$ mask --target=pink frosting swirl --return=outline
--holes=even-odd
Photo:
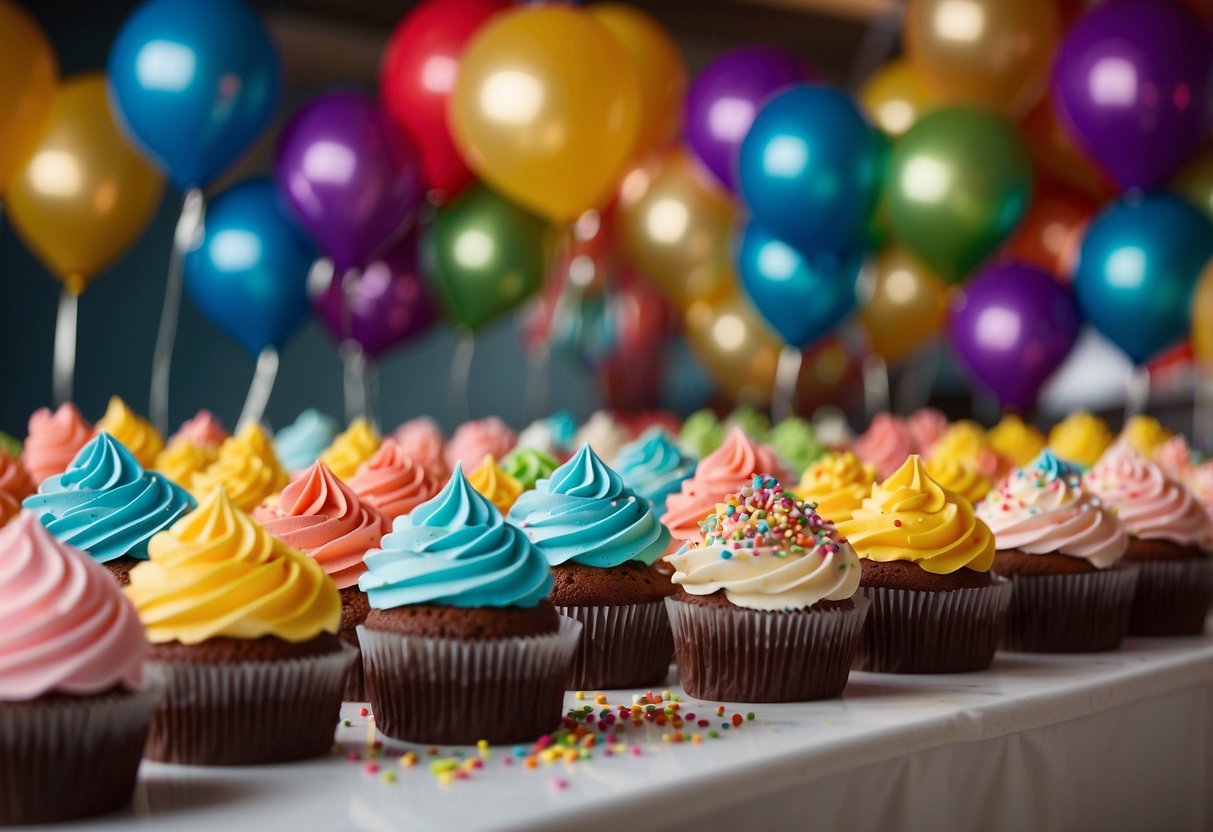
[[[435,476],[445,481],[448,469],[444,455],[446,442],[443,432],[435,421],[428,417],[418,417],[405,422],[396,429],[393,436],[402,453],[428,469]]]
[[[12,457],[0,449],[0,526],[4,526],[20,511],[21,501],[35,490],[34,483],[20,460]]]
[[[880,480],[886,479],[904,463],[909,455],[920,451],[905,421],[891,414],[883,413],[877,415],[872,421],[867,430],[854,441],[853,450],[860,458],[873,466]]]
[[[517,434],[500,419],[496,417],[490,417],[485,419],[465,422],[455,432],[445,449],[445,457],[448,467],[453,468],[457,462],[463,461],[465,469],[473,469],[487,455],[491,455],[496,459],[503,459],[514,447],[517,441]]]
[[[192,418],[183,423],[177,432],[169,441],[170,445],[179,440],[186,440],[199,447],[216,449],[229,437],[229,433],[215,415],[208,410],[202,409]]]
[[[1154,460],[1168,476],[1181,482],[1188,482],[1197,470],[1194,454],[1186,438],[1178,434],[1168,439],[1155,451]]]
[[[661,519],[676,540],[701,542],[703,534],[698,524],[715,511],[716,505],[728,495],[737,491],[756,474],[767,474],[779,480],[789,479],[773,450],[750,439],[740,427],[733,426],[720,447],[698,463],[693,476],[682,483],[679,493],[670,495],[667,499],[665,515]]]
[[[390,524],[379,511],[364,504],[347,484],[341,481],[319,460],[283,490],[278,505],[262,505],[253,516],[267,531],[292,548],[301,550],[315,559],[341,590],[353,586],[366,569],[362,559],[367,550],[378,546],[383,535],[390,530]]]
[[[1213,549],[1213,522],[1189,489],[1166,475],[1158,465],[1143,458],[1126,445],[1120,445],[1108,450],[1084,478],[1083,485],[1116,510],[1121,521],[1131,535],[1139,538],[1167,540],[1182,546],[1197,546],[1203,549]]]
[[[935,442],[943,435],[948,425],[948,420],[944,413],[936,408],[924,407],[916,411],[905,420],[906,427],[909,431],[913,441],[920,452],[926,453]]]
[[[53,412],[46,408],[39,409],[31,415],[28,425],[28,435],[23,448],[22,461],[37,485],[48,477],[64,472],[76,454],[94,435],[94,428],[85,421],[76,407],[67,402]]]
[[[383,442],[376,454],[361,467],[354,477],[349,480],[348,485],[363,502],[379,511],[390,520],[410,512],[419,504],[430,499],[442,489],[443,481],[420,462],[407,455],[394,439],[390,438]]]
[[[75,695],[99,694],[118,687],[135,690],[142,684],[142,666],[148,652],[148,643],[134,607],[107,570],[80,551],[55,539],[30,512],[23,512],[0,531],[0,617],[0,701],[26,701],[53,692]]]

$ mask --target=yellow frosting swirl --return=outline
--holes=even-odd
[[[846,451],[839,453],[830,453],[810,465],[803,474],[795,492],[801,500],[817,503],[817,514],[832,522],[838,523],[849,518],[854,510],[860,507],[876,478],[874,467],[862,461],[852,452]]]
[[[523,491],[523,487],[520,482],[500,468],[492,454],[486,454],[480,466],[468,476],[468,483],[478,492],[492,503],[502,514],[506,514]]]
[[[1156,419],[1147,415],[1138,415],[1131,418],[1125,425],[1117,441],[1126,444],[1142,456],[1148,459],[1153,459],[1157,452],[1174,434],[1166,428]]]
[[[347,429],[336,437],[331,445],[323,453],[320,458],[339,479],[348,479],[354,476],[360,466],[374,454],[381,442],[381,438],[364,418],[359,417],[353,421]]]
[[[991,489],[994,483],[978,471],[973,464],[946,456],[936,456],[927,461],[925,469],[929,476],[945,489],[964,497],[971,503],[978,503]]]
[[[153,644],[175,641],[193,645],[217,637],[253,639],[269,636],[296,643],[337,632],[341,618],[341,600],[336,586],[316,561],[285,545],[237,508],[223,490],[216,488],[192,512],[149,541],[149,560],[133,569],[126,594],[134,604]]]
[[[156,457],[154,469],[180,485],[188,487],[192,482],[194,475],[206,469],[216,461],[218,456],[217,449],[200,445],[186,439],[178,439],[173,441],[162,451]]]
[[[1103,420],[1084,410],[1074,412],[1053,427],[1048,436],[1048,443],[1054,454],[1064,460],[1087,467],[1093,466],[1112,442],[1113,437],[1107,425]]]
[[[157,456],[164,448],[164,440],[157,430],[146,420],[134,413],[120,397],[114,395],[109,401],[106,412],[96,424],[96,432],[107,432],[130,451],[144,468],[153,468]]]
[[[988,572],[994,559],[994,539],[988,527],[976,517],[971,502],[944,489],[927,474],[918,455],[911,455],[901,467],[882,483],[873,486],[871,494],[848,520],[838,523],[838,529],[852,545],[860,557],[880,562],[909,561],[934,574],[950,574],[962,568]]]
[[[987,432],[986,438],[991,448],[1006,457],[1017,467],[1026,467],[1046,447],[1046,440],[1044,434],[1033,426],[1026,423],[1017,415],[1007,413],[1001,421]]]
[[[215,463],[192,478],[190,489],[199,500],[216,487],[222,487],[238,508],[248,513],[288,485],[289,479],[274,453],[270,439],[259,425],[249,424],[221,445]]]

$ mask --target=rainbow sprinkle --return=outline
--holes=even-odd
[[[747,554],[755,556],[765,553],[782,558],[803,553],[808,549],[819,547],[829,554],[837,552],[840,545],[847,543],[833,524],[816,513],[816,503],[802,501],[787,493],[776,479],[767,475],[755,475],[750,483],[718,505],[715,512],[700,523],[704,536],[704,546],[721,546],[720,557],[726,559]]]

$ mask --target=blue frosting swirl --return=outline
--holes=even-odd
[[[546,560],[519,530],[504,523],[496,507],[469,485],[458,464],[449,481],[435,497],[394,521],[393,531],[382,539],[381,547],[363,556],[368,569],[359,580],[359,588],[367,593],[372,608],[387,609],[416,604],[435,604],[467,608],[486,607],[533,607],[549,596],[554,581]]]
[[[649,429],[636,440],[623,447],[615,460],[615,465],[627,486],[642,498],[647,499],[657,514],[664,514],[667,496],[679,491],[682,482],[693,474],[697,461],[691,456],[684,454],[664,430],[659,427]]]
[[[572,414],[567,410],[561,410],[550,415],[546,420],[546,424],[552,436],[553,440],[560,448],[567,449],[571,447],[574,441],[578,425]]]
[[[1059,480],[1070,482],[1081,478],[1083,471],[1081,466],[1062,459],[1054,454],[1052,450],[1046,448],[1029,464],[1028,468],[1048,481]]]
[[[664,552],[670,541],[669,532],[655,517],[647,500],[638,497],[624,486],[622,477],[603,463],[586,443],[579,451],[547,479],[539,480],[534,490],[524,493],[510,510],[506,521],[520,527],[553,566],[569,562],[600,568],[616,567],[631,560],[651,564]]]
[[[338,433],[339,425],[335,419],[315,409],[307,409],[302,412],[293,423],[275,434],[273,442],[276,455],[281,463],[288,471],[297,472],[305,470],[311,466],[330,445]]]
[[[84,446],[62,474],[50,477],[41,484],[38,493],[27,498],[22,506],[37,515],[47,530],[59,540],[84,550],[101,563],[125,556],[146,559],[148,540],[197,506],[194,499],[182,488],[161,474],[144,470],[129,450],[108,434],[101,433]]]

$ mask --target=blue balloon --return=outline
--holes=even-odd
[[[108,77],[115,107],[132,136],[181,188],[206,185],[239,158],[266,128],[279,96],[279,66],[276,51],[258,16],[240,0],[153,0],[139,7],[124,23],[114,43],[108,59]]]
[[[1092,221],[1082,243],[1073,285],[1082,314],[1104,335],[1124,351],[1137,364],[1145,363],[1188,335],[1191,299],[1202,270],[1213,251],[1213,224],[1187,202],[1171,194],[1155,193],[1144,197],[1132,193],[1121,197]]]
[[[750,223],[744,231],[738,251],[738,270],[743,287],[759,312],[789,345],[803,348],[823,339],[834,331],[840,322],[852,312],[856,304],[856,283],[864,262],[861,251],[854,247],[842,254],[826,253],[807,255],[773,235],[755,223]]]
[[[184,255],[185,289],[209,320],[240,343],[254,357],[267,346],[281,347],[299,325],[308,318],[310,307],[306,281],[316,253],[305,233],[289,218],[271,178],[261,177],[235,185],[216,198],[206,209],[202,242]]]
[[[740,149],[738,172],[740,187],[754,220],[785,241],[806,252],[841,251],[863,237],[877,202],[882,143],[879,133],[871,128],[850,98],[833,88],[803,83],[789,88],[770,99],[757,115]]]

